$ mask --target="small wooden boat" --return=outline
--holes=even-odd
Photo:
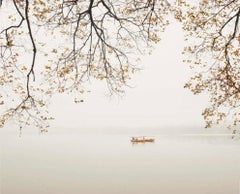
[[[145,140],[147,142],[154,142],[156,140],[154,138],[150,138]]]
[[[144,136],[142,137],[132,137],[131,142],[134,143],[142,143],[149,142],[153,142],[156,140],[153,138],[147,138]]]

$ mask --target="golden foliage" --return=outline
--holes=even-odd
[[[116,93],[121,94],[132,74],[139,68],[135,63],[139,55],[145,52],[147,48],[151,49],[152,45],[160,40],[158,32],[163,31],[168,23],[168,20],[164,17],[169,13],[170,4],[165,0],[138,0],[134,1],[130,0],[123,1],[93,0],[84,1],[80,0],[67,1],[57,0],[50,1],[42,0],[13,0],[8,7],[2,5],[1,9],[6,9],[9,14],[7,15],[0,14],[0,22],[7,25],[0,28],[0,60],[4,67],[0,71],[0,87],[9,90],[11,94],[5,93],[4,97],[0,101],[6,105],[6,109],[1,118],[2,127],[10,118],[16,120],[21,126],[34,124],[43,130],[48,126],[46,122],[49,117],[44,116],[48,114],[47,105],[53,94],[58,93],[73,93],[77,96],[75,102],[83,102],[82,97],[84,90],[84,83],[90,79],[94,79],[105,81],[111,94]],[[44,80],[41,82],[34,80]],[[5,101],[8,97],[9,101]]]
[[[240,68],[239,64],[240,60],[239,55],[239,30],[240,2],[236,0],[229,0],[225,1],[221,0],[200,0],[198,4],[194,3],[191,4],[191,1],[178,1],[178,5],[176,7],[176,19],[182,22],[185,35],[188,45],[184,50],[184,54],[188,59],[185,60],[194,70],[198,74],[193,76],[185,86],[191,90],[194,94],[198,94],[204,92],[208,93],[210,97],[210,105],[203,112],[203,116],[206,122],[206,127],[221,123],[226,123],[232,130],[236,132],[235,127],[239,126],[240,119],[238,112],[239,112],[240,98],[239,94],[240,90]]]
[[[240,58],[240,37],[239,30],[240,2],[236,0],[201,0],[197,1],[185,0],[174,0],[171,5],[167,0],[129,0],[123,1],[101,0],[91,0],[87,1],[77,0],[69,1],[55,0],[51,1],[41,0],[13,0],[9,16],[1,16],[7,25],[0,28],[0,60],[3,65],[0,71],[0,88],[9,88],[10,94],[4,93],[0,95],[0,105],[14,105],[14,107],[6,109],[1,118],[1,127],[5,124],[8,119],[15,118],[21,125],[30,124],[35,124],[43,130],[47,125],[42,123],[50,118],[44,115],[49,113],[46,106],[49,99],[56,93],[73,93],[77,95],[75,102],[82,102],[82,95],[84,91],[84,83],[90,79],[105,81],[111,93],[121,93],[134,72],[139,68],[135,63],[139,58],[138,53],[145,53],[155,43],[160,41],[159,32],[164,30],[169,21],[168,14],[172,13],[177,21],[181,22],[187,44],[183,51],[185,57],[184,62],[189,64],[195,73],[184,86],[189,89],[195,94],[208,93],[210,97],[210,104],[203,112],[203,116],[206,122],[206,127],[221,123],[227,120],[231,127],[237,127],[240,121],[239,117],[240,95],[240,70],[239,66]],[[42,83],[34,82],[36,77],[41,77]],[[44,64],[40,62],[39,58],[45,59]],[[232,128],[235,134],[237,130]]]

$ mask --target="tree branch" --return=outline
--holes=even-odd
[[[30,76],[32,73],[33,77],[33,81],[35,81],[34,67],[35,63],[37,50],[36,47],[32,32],[31,23],[30,23],[28,11],[29,11],[29,0],[26,0],[25,13],[25,14],[27,25],[28,30],[30,39],[32,44],[33,51],[31,67],[27,75],[27,94],[29,98],[31,96],[30,93],[29,85],[30,81]]]

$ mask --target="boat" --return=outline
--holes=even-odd
[[[153,138],[147,138],[144,136],[140,137],[131,137],[131,142],[134,143],[142,143],[149,142],[153,142],[156,140]]]

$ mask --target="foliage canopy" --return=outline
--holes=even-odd
[[[47,103],[54,93],[74,93],[80,97],[85,92],[84,83],[91,78],[105,81],[111,93],[122,93],[127,82],[138,68],[135,63],[139,54],[145,53],[156,43],[160,41],[159,32],[164,30],[168,22],[168,17],[171,13],[182,25],[187,44],[183,51],[186,61],[195,72],[185,86],[195,94],[206,92],[210,95],[210,105],[202,112],[208,128],[227,119],[230,120],[231,129],[236,133],[236,128],[240,121],[239,107],[240,103],[240,70],[239,66],[240,46],[239,22],[240,10],[240,2],[236,0],[201,0],[197,1],[177,0],[173,1],[161,0],[128,0],[124,1],[112,0],[54,0],[50,1],[42,0],[19,0],[5,1],[1,0],[0,18],[0,61],[1,65],[0,74],[0,106],[5,107],[1,116],[0,125],[4,126],[7,120],[13,119],[19,122],[20,126],[33,124],[44,130],[47,126],[46,121],[52,117],[48,117]]]

